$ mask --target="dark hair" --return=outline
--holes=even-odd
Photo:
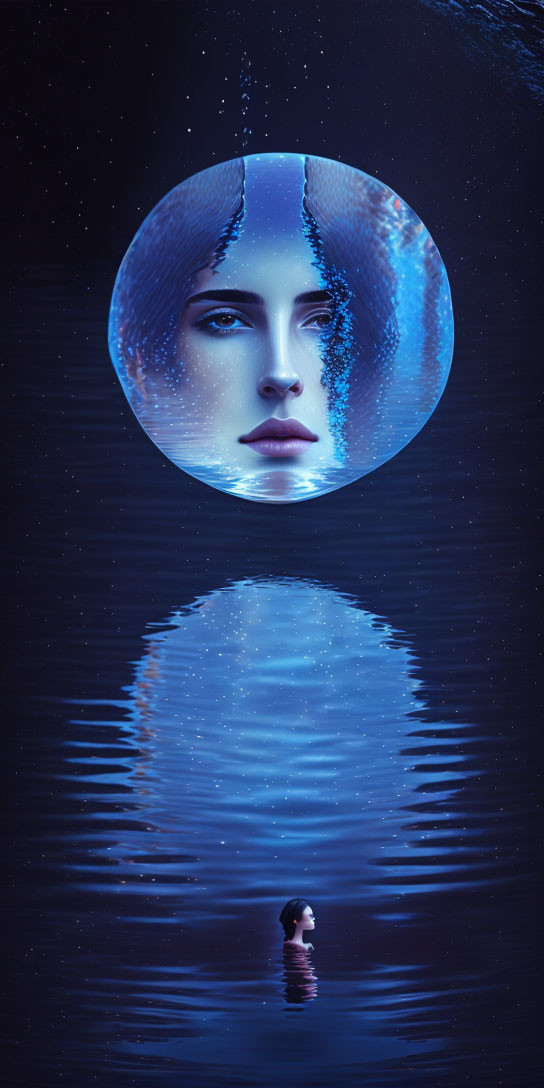
[[[295,922],[300,920],[303,912],[309,905],[307,901],[301,898],[293,898],[287,902],[280,913],[279,920],[283,927],[285,932],[285,940],[291,940],[295,932]]]
[[[211,167],[187,179],[168,193],[151,212],[140,226],[123,260],[116,279],[110,315],[109,338],[112,357],[120,377],[128,382],[133,395],[147,399],[154,374],[163,376],[176,364],[180,317],[184,302],[190,294],[199,271],[205,268],[215,268],[224,258],[228,244],[237,235],[244,207],[244,159],[238,158]]]

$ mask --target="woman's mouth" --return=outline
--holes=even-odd
[[[239,442],[247,445],[256,452],[264,456],[275,457],[286,457],[298,455],[308,449],[313,443],[319,441],[318,437],[296,419],[290,418],[286,419],[270,418],[259,425],[246,435],[240,437]]]

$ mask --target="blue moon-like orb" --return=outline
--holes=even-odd
[[[449,285],[443,261],[425,226],[409,206],[385,184],[346,164],[310,155],[270,153],[245,156],[208,168],[179,184],[159,202],[140,226],[119,268],[111,305],[108,339],[112,360],[133,411],[151,439],[180,469],[218,489],[257,502],[295,502],[330,492],[369,473],[399,452],[421,429],[438,404],[448,378],[453,350],[453,317]]]

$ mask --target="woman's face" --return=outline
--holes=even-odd
[[[330,465],[335,458],[327,411],[327,392],[321,383],[323,339],[332,320],[330,295],[320,287],[318,273],[298,240],[275,238],[266,245],[245,246],[239,255],[235,244],[214,273],[209,269],[200,272],[191,295],[184,304],[179,329],[179,357],[183,376],[184,406],[214,459],[219,458],[228,469],[257,472],[280,461],[284,468],[300,469]]]
[[[315,929],[315,920],[313,912],[311,907],[307,906],[303,912],[301,917],[301,921],[303,926],[303,931]]]

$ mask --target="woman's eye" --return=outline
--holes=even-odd
[[[212,332],[227,332],[241,328],[250,328],[251,324],[238,314],[227,312],[205,313],[196,323],[197,327]]]
[[[304,322],[302,326],[304,328],[316,328],[320,330],[330,327],[332,320],[332,314],[329,312],[323,312],[318,314],[313,315]]]

